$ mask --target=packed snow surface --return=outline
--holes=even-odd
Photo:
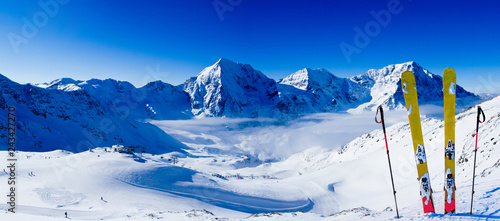
[[[271,119],[240,119],[218,118],[182,121],[151,121],[188,147],[187,154],[176,152],[158,155],[117,153],[108,146],[78,153],[65,151],[37,152],[18,152],[18,204],[16,214],[7,213],[8,204],[1,203],[1,220],[65,220],[64,211],[71,220],[143,220],[155,219],[176,220],[378,220],[396,219],[394,204],[382,131],[369,115],[357,115],[319,114],[298,119],[284,126]],[[422,125],[430,177],[437,214],[423,214],[409,127],[405,111],[388,111],[385,115],[388,124],[387,133],[401,220],[475,220],[500,219],[500,206],[497,202],[500,198],[500,153],[498,149],[500,137],[500,97],[481,104],[488,118],[480,126],[473,215],[468,214],[470,207],[473,150],[475,139],[476,108],[457,114],[456,167],[457,214],[443,215],[445,170],[443,151],[445,147],[443,123],[440,119],[423,117]],[[5,191],[7,174],[2,172],[0,188]],[[345,133],[335,127],[354,131]],[[6,162],[4,150],[0,159]]]

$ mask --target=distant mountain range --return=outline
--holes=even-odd
[[[379,104],[388,109],[401,109],[405,106],[400,83],[400,76],[403,71],[410,70],[414,72],[417,80],[420,103],[442,103],[442,78],[431,73],[414,62],[390,65],[379,70],[370,70],[364,74],[350,78],[340,78],[324,69],[302,69],[279,81],[275,81],[247,64],[237,63],[221,57],[215,64],[204,69],[196,76],[177,86],[159,81],[152,82],[138,89],[128,82],[110,79],[104,80],[93,79],[86,81],[79,81],[67,78],[59,79],[49,83],[24,85],[15,83],[0,74],[0,137],[5,138],[7,133],[6,114],[8,105],[17,107],[18,117],[18,140],[25,150],[45,150],[64,149],[78,152],[96,146],[110,146],[115,143],[121,142],[132,145],[144,145],[152,148],[148,152],[160,152],[181,151],[186,147],[157,128],[145,122],[150,119],[163,120],[189,119],[195,117],[264,117],[286,120],[313,113],[346,111],[359,112],[375,110]],[[457,94],[458,102],[466,103],[481,99],[457,85]]]
[[[431,73],[415,62],[409,62],[388,66],[378,70],[373,69],[364,74],[350,78],[341,78],[334,75],[325,69],[312,69],[306,68],[298,71],[283,79],[276,81],[267,77],[261,72],[254,69],[248,64],[237,63],[222,58],[213,65],[204,69],[197,77],[190,78],[181,86],[189,94],[193,115],[198,116],[255,117],[292,118],[311,113],[345,111],[358,112],[375,110],[377,106],[381,105],[388,109],[404,109],[404,100],[401,88],[400,77],[402,72],[409,70],[414,72],[419,88],[419,99],[421,103],[438,103],[443,101],[442,84],[442,77]],[[480,98],[457,85],[457,97],[459,102],[466,103]]]

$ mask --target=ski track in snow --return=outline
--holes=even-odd
[[[130,185],[146,189],[150,189],[185,197],[192,198],[220,207],[243,212],[248,213],[267,213],[279,211],[282,212],[293,212],[301,210],[305,212],[311,210],[314,205],[310,198],[304,201],[282,201],[270,199],[259,198],[248,196],[239,195],[221,190],[211,189],[203,187],[191,187],[183,192],[164,189],[140,185],[124,181],[122,181]],[[211,194],[217,195],[215,197],[208,196]]]

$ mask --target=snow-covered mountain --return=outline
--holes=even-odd
[[[442,85],[442,77],[434,74],[425,69],[415,62],[412,61],[400,64],[390,65],[378,70],[372,69],[366,73],[358,76],[352,77],[351,80],[364,87],[371,94],[371,100],[354,108],[354,112],[369,110],[374,111],[380,104],[386,109],[404,109],[404,97],[401,88],[401,74],[405,71],[409,70],[413,72],[415,76],[418,88],[419,103],[423,104],[428,103],[437,103],[442,102],[443,98]],[[468,105],[472,101],[479,100],[479,97],[465,90],[458,83],[457,88],[457,103],[460,105]],[[460,77],[457,82],[460,83]]]
[[[369,95],[368,91],[358,83],[346,78],[340,78],[334,75],[325,69],[314,69],[305,68],[279,81],[280,105],[281,109],[290,114],[294,114],[298,115],[306,113],[332,112],[344,110],[350,107],[356,106],[368,101]]]
[[[66,91],[71,91],[80,90],[83,88],[78,85],[84,82],[82,81],[80,81],[69,78],[60,78],[62,79],[57,79],[49,83],[45,83],[35,84],[35,86],[48,89],[54,89]]]
[[[123,97],[113,96],[117,92],[96,83],[103,83],[103,81],[95,81],[81,82],[68,79],[63,79],[50,85],[46,89],[30,85],[23,85],[13,82],[0,74],[0,137],[6,138],[7,134],[7,107],[15,107],[17,120],[17,144],[20,149],[31,151],[47,151],[59,149],[77,152],[84,151],[97,146],[108,146],[121,142],[126,145],[138,145],[146,147],[148,151],[159,153],[175,151],[183,152],[182,148],[187,148],[182,144],[151,124],[142,122],[145,118],[137,118],[138,113],[146,113],[141,107],[135,106],[138,102],[132,102],[124,98],[133,98],[140,94],[131,93],[130,88],[125,85],[120,93]],[[118,82],[109,80],[110,84]],[[94,87],[95,91],[87,90]],[[158,92],[149,92],[154,95]],[[141,102],[147,102],[146,98]],[[174,105],[180,105],[176,101]],[[110,100],[115,98],[120,100]]]
[[[222,117],[220,116],[233,117],[273,117],[276,111],[275,104],[278,99],[278,92],[276,82],[266,76],[261,72],[254,69],[247,64],[236,63],[224,58],[220,58],[214,65],[206,68],[195,77],[188,79],[183,86],[185,91],[190,95],[192,111],[194,115]]]
[[[141,88],[137,88],[130,83],[125,81],[119,81],[111,79],[101,80],[97,79],[93,79],[86,81],[79,81],[68,78],[62,78],[49,83],[35,85],[50,90],[75,91],[84,91],[102,103],[108,104],[126,117],[131,117],[135,119],[155,119],[159,120],[182,119],[188,119],[193,116],[190,111],[190,103],[188,94],[181,89],[178,85],[177,87],[160,81],[151,82]]]
[[[340,78],[324,69],[303,69],[277,82],[247,64],[236,63],[222,57],[213,65],[200,72],[197,77],[190,78],[183,84],[175,86],[160,81],[152,82],[142,87],[138,88],[128,82],[109,79],[104,80],[94,79],[83,81],[67,78],[59,79],[49,83],[33,85],[21,85],[1,76],[0,105],[18,105],[24,126],[20,126],[21,140],[25,141],[27,146],[50,149],[76,149],[66,145],[75,145],[73,140],[86,141],[94,139],[100,140],[89,142],[94,146],[123,140],[132,145],[140,143],[150,146],[156,146],[161,143],[162,148],[178,145],[161,131],[150,128],[149,124],[141,123],[147,120],[168,120],[189,119],[195,117],[236,117],[251,118],[262,117],[289,120],[311,113],[334,112],[348,110],[352,112],[360,112],[373,109],[380,104],[389,109],[403,108],[404,104],[400,83],[400,74],[406,70],[414,71],[419,89],[419,100],[421,104],[442,102],[442,78],[431,73],[414,62],[386,66],[379,70],[370,70],[365,74],[350,78]],[[458,103],[467,106],[472,101],[479,101],[479,97],[457,86]],[[115,129],[108,133],[105,127],[110,121]],[[158,139],[147,139],[161,134],[165,135]],[[141,136],[128,136],[136,132]],[[67,127],[72,129],[69,133]]]
[[[390,65],[378,70],[371,69],[367,73],[350,78],[339,78],[325,69],[314,69],[306,68],[298,71],[278,81],[269,78],[259,71],[247,64],[237,63],[221,57],[215,64],[204,69],[195,77],[190,78],[184,84],[173,86],[159,81],[141,88],[136,88],[129,83],[110,79],[104,80],[93,79],[88,81],[78,81],[67,78],[60,79],[49,83],[36,85],[43,88],[67,91],[84,90],[102,101],[112,103],[117,100],[127,100],[127,104],[142,109],[131,114],[138,118],[171,119],[186,119],[194,116],[209,117],[267,117],[281,119],[291,119],[311,113],[346,111],[358,113],[365,111],[372,111],[381,104],[385,109],[404,109],[404,99],[401,91],[400,76],[402,72],[409,70],[414,72],[417,82],[419,94],[419,103],[424,104],[442,104],[442,77],[434,74],[412,61],[400,64]],[[462,108],[467,108],[472,102],[477,102],[480,98],[457,85],[457,104]],[[123,94],[135,94],[139,101],[129,98],[124,99]],[[163,91],[159,92],[160,87]]]
[[[298,71],[276,82],[247,64],[236,63],[224,58],[222,58],[213,65],[204,69],[197,77],[190,78],[182,86],[190,96],[192,111],[195,116],[256,117],[269,117],[281,119],[295,118],[310,113],[332,112],[349,110],[351,112],[373,111],[379,104],[388,109],[402,109],[404,105],[404,99],[401,91],[400,78],[401,73],[407,70],[414,71],[419,89],[419,96],[421,104],[439,104],[442,100],[442,77],[431,73],[415,62],[409,62],[388,66],[378,70],[372,69],[364,74],[350,78],[341,78],[334,75],[325,69],[314,69],[306,68]],[[473,102],[481,99],[457,85],[457,103],[462,107],[466,107]]]

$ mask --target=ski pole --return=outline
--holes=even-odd
[[[478,108],[477,118],[476,131],[476,138],[474,154],[474,161],[473,174],[472,187],[471,206],[470,213],[472,216],[473,206],[473,196],[475,192],[474,189],[475,174],[476,164],[477,149],[478,141],[478,136],[479,124],[485,122],[485,115],[481,107],[479,105]],[[481,122],[480,117],[482,114],[483,119]]]
[[[392,185],[394,197],[395,205],[398,219],[400,218],[399,215],[396,197],[396,192],[393,178],[392,169],[391,165],[387,139],[386,132],[384,117],[383,109],[381,105],[377,108],[377,112],[375,118],[376,123],[382,124],[384,135],[384,137],[386,148],[388,160],[390,172]],[[381,117],[380,122],[377,118],[380,111],[380,113]]]

